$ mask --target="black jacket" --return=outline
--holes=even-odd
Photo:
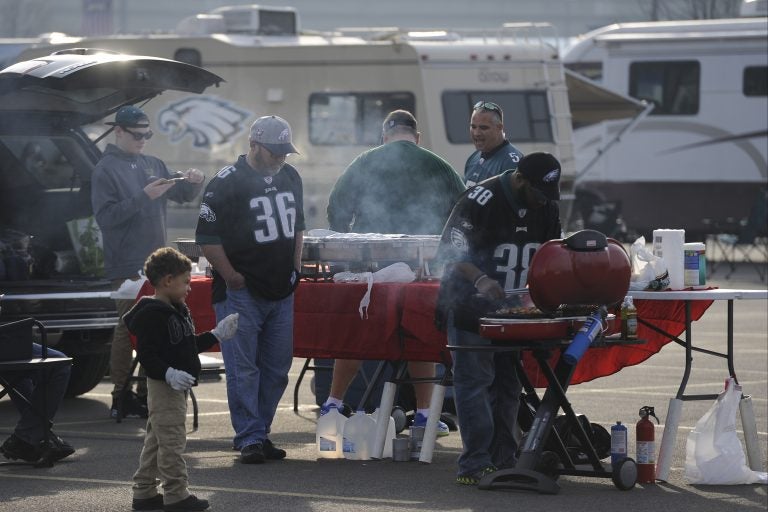
[[[201,369],[198,353],[206,350],[218,342],[217,338],[209,332],[195,336],[195,329],[189,309],[185,303],[172,305],[150,297],[142,297],[124,317],[125,324],[130,332],[136,336],[138,358],[148,377],[158,380],[165,380],[166,371],[170,367],[184,371],[197,378]]]

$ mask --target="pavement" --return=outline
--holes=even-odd
[[[635,486],[631,491],[619,491],[609,479],[563,476],[558,481],[561,489],[558,495],[543,495],[522,491],[485,491],[455,484],[456,459],[462,445],[457,432],[438,440],[432,463],[379,461],[317,460],[315,430],[318,412],[307,378],[300,388],[298,413],[293,412],[292,391],[303,360],[296,359],[291,371],[289,387],[281,401],[271,436],[275,444],[288,450],[288,459],[259,465],[241,465],[233,447],[224,381],[205,381],[195,390],[200,408],[200,428],[192,433],[191,406],[186,456],[192,493],[211,501],[211,511],[244,511],[259,510],[313,512],[382,511],[419,511],[423,512],[521,510],[588,510],[592,512],[656,510],[737,511],[765,511],[768,507],[767,485],[693,486],[686,483],[683,475],[686,436],[712,402],[684,402],[669,482]],[[131,502],[131,480],[142,446],[145,421],[131,418],[119,424],[108,418],[111,385],[106,379],[88,394],[65,401],[56,418],[55,431],[78,449],[75,454],[48,469],[13,465],[0,466],[0,512],[129,511]],[[669,401],[679,387],[684,361],[684,350],[672,342],[644,363],[623,369],[617,374],[571,387],[567,394],[575,410],[607,428],[619,420],[630,427],[629,454],[635,456],[634,428],[640,406],[653,405],[662,423],[655,430],[658,448]],[[735,306],[735,368],[745,394],[752,395],[763,467],[768,459],[768,316],[765,301],[736,301]],[[728,373],[724,359],[694,353],[694,368],[687,389],[688,393],[718,393]],[[695,344],[714,350],[725,350],[726,303],[714,303],[693,329]],[[724,288],[767,289],[751,265],[740,263],[727,281],[725,268],[717,269],[708,284]],[[7,398],[0,399],[0,439],[10,434],[18,416]],[[743,442],[742,426],[737,421],[738,433]]]

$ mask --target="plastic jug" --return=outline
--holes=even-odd
[[[359,410],[345,422],[343,430],[343,457],[350,460],[369,460],[372,451],[373,439],[376,428],[376,423],[372,416],[366,414],[364,410]]]
[[[382,458],[393,458],[393,440],[396,436],[395,425],[395,421],[393,417],[389,415],[388,420],[388,424]],[[376,428],[375,427],[371,435],[370,447],[374,445]],[[379,418],[379,409],[377,408],[374,412],[373,417],[378,424]]]
[[[318,418],[316,436],[316,444],[319,457],[324,458],[337,459],[344,458],[343,447],[343,431],[347,418],[339,412],[337,408],[332,407],[329,412],[323,415]]]

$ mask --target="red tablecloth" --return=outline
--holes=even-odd
[[[352,283],[302,282],[295,293],[294,352],[295,357],[404,360],[443,362],[451,360],[446,348],[446,335],[434,327],[433,316],[439,286],[438,282],[394,283],[377,283],[373,285],[367,319],[361,319],[358,311],[359,303],[366,290],[366,284]],[[639,323],[638,338],[647,340],[646,344],[617,346],[587,351],[575,371],[571,384],[577,384],[615,373],[624,367],[638,364],[657,352],[671,340]],[[684,301],[635,300],[639,318],[645,320],[673,336],[679,336],[685,329]],[[210,279],[196,276],[192,279],[192,291],[187,300],[193,315],[198,333],[210,329],[216,324],[210,300]],[[546,387],[546,381],[529,353],[524,353],[524,365],[533,386]],[[698,320],[711,305],[711,300],[691,301],[692,320]],[[145,285],[140,294],[152,294],[151,286]],[[553,354],[553,364],[559,354]]]

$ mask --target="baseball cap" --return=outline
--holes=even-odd
[[[417,122],[414,116],[409,112],[405,110],[395,110],[388,114],[383,123],[383,127],[385,131],[389,130],[397,126],[403,126],[411,128],[415,130],[417,129]]]
[[[541,191],[549,200],[559,200],[560,196],[559,189],[559,182],[561,175],[561,166],[558,160],[552,154],[541,152],[535,152],[524,156],[518,163],[517,171],[527,179],[533,187]]]
[[[251,126],[250,131],[250,140],[264,146],[271,152],[276,155],[285,155],[291,153],[299,153],[292,143],[292,134],[290,126],[287,121],[279,116],[272,115],[261,117],[255,120]]]
[[[149,127],[149,118],[140,108],[133,106],[124,106],[117,111],[114,122],[105,122],[109,125],[127,127]]]

